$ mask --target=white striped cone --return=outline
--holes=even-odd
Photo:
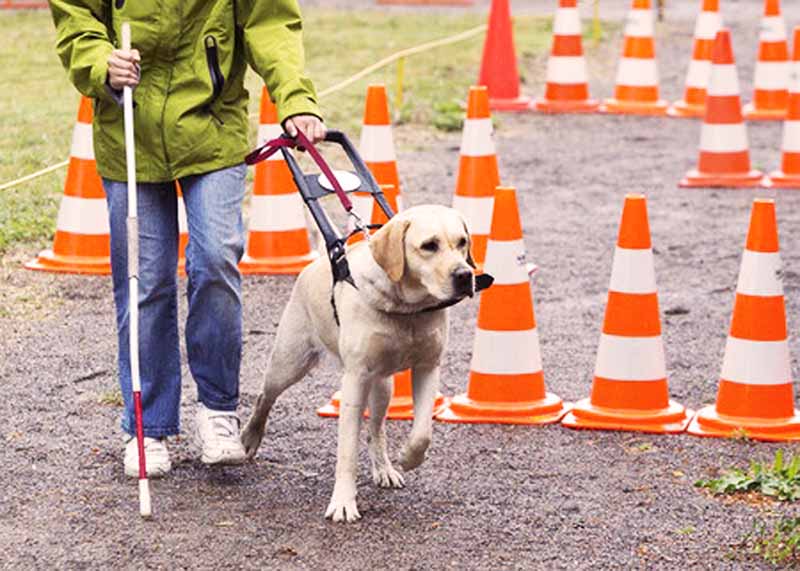
[[[744,106],[743,112],[746,119],[753,120],[784,120],[787,110],[790,67],[786,27],[780,8],[780,0],[765,0],[764,16],[761,21],[758,56],[755,68],[753,101]]]

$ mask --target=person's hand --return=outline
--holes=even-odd
[[[326,126],[318,117],[308,114],[302,114],[291,117],[284,122],[284,129],[289,136],[296,137],[298,130],[302,132],[311,143],[315,144],[324,140],[327,132]]]
[[[111,88],[115,90],[121,90],[125,87],[134,87],[139,84],[140,76],[140,54],[135,48],[131,50],[114,50],[108,60],[108,82]]]

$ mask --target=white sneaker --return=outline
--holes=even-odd
[[[202,462],[206,464],[240,464],[246,461],[246,453],[239,436],[240,421],[236,412],[232,411],[215,411],[207,408],[200,403],[197,410],[196,419],[196,434],[202,450]]]
[[[145,452],[146,470],[148,478],[157,478],[166,475],[171,469],[171,463],[165,439],[156,439],[145,436],[144,440]],[[127,436],[124,458],[124,467],[125,475],[129,477],[138,477],[139,473],[139,460],[137,439],[131,436]]]

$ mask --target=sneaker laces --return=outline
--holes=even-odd
[[[210,422],[212,430],[215,436],[223,440],[238,439],[240,422],[238,416],[234,413],[217,412],[209,414],[208,418]]]

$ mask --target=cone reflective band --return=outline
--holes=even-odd
[[[782,157],[781,169],[772,173],[765,179],[764,183],[767,187],[800,189],[800,27],[796,27],[794,31],[794,45],[789,102],[786,119],[783,128]]]
[[[744,116],[751,120],[781,120],[785,118],[788,102],[789,70],[789,56],[785,22],[781,13],[780,0],[764,0],[764,15],[761,21],[758,56],[755,68],[753,101],[744,107]]]
[[[669,103],[659,98],[658,73],[655,56],[654,25],[654,14],[649,0],[633,0],[626,24],[622,55],[618,68],[614,98],[606,99],[601,107],[601,111],[608,113],[645,115],[664,115]]]
[[[581,24],[577,0],[560,0],[553,26],[553,37],[551,51],[547,66],[546,77],[546,88],[544,96],[535,100],[533,107],[536,111],[551,113],[595,112],[598,108],[600,103],[589,98],[588,75],[582,47],[581,32]]]
[[[688,431],[693,435],[726,437],[743,434],[752,439],[773,441],[800,440],[800,413],[795,409],[788,344],[780,257],[774,200],[756,199],[753,204],[747,241],[741,264],[729,336],[726,344],[716,403],[699,410]]]
[[[750,187],[760,185],[763,176],[761,172],[751,169],[746,126],[742,118],[738,78],[731,45],[730,31],[724,27],[718,33],[714,45],[711,74],[704,121],[702,126],[698,167],[689,171],[679,184],[683,187]]]
[[[282,153],[278,152],[255,166],[253,189],[250,205],[249,229],[245,254],[239,265],[242,275],[257,275],[297,274],[319,255],[311,249],[302,199],[296,187]],[[259,146],[280,136],[284,132],[278,123],[277,110],[265,88],[262,88],[260,118],[257,139]]]
[[[526,111],[530,109],[531,102],[528,97],[521,95],[519,77],[517,67],[509,0],[492,0],[489,16],[489,23],[484,45],[478,83],[488,88],[491,108],[502,111]]]
[[[697,18],[695,26],[693,49],[685,83],[685,90],[683,99],[673,104],[668,111],[669,115],[679,117],[703,117],[705,113],[705,107],[708,85],[711,69],[712,54],[715,37],[721,26],[721,18],[719,12],[719,0],[701,0],[701,10]]]
[[[678,433],[684,431],[691,417],[683,406],[670,400],[662,339],[653,257],[645,196],[630,194],[625,200],[614,258],[604,323],[599,345],[590,398],[577,402],[563,421],[564,425],[573,428],[636,431],[658,433]]]
[[[483,86],[472,86],[469,92],[467,113],[463,127],[457,183],[452,205],[464,217],[471,234],[473,259],[480,270],[483,266],[491,225],[495,189],[500,184],[495,146],[492,135],[493,127],[489,107],[489,99],[487,89]]]
[[[40,252],[37,258],[25,264],[28,269],[62,273],[106,275],[111,273],[110,258],[110,229],[106,197],[97,171],[93,149],[92,124],[93,115],[91,99],[81,97],[77,120],[74,128],[68,169],[56,224],[56,230],[52,249]]]
[[[480,303],[467,392],[452,398],[447,409],[436,416],[437,420],[455,423],[541,424],[558,422],[567,409],[559,397],[546,391],[532,296],[525,260],[525,251],[515,189],[508,187],[497,187],[495,195],[495,203],[490,238],[488,243],[485,270],[496,279],[490,288],[481,293]]]

